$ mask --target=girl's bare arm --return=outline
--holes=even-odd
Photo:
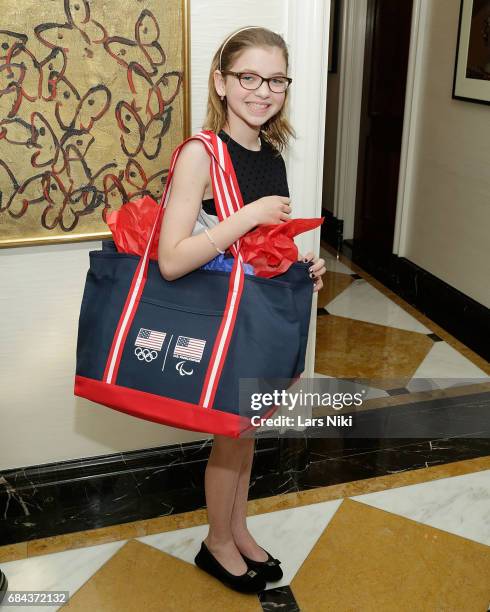
[[[203,144],[197,141],[189,141],[182,149],[176,162],[168,200],[161,229],[158,250],[158,261],[161,274],[167,280],[174,280],[204,265],[217,255],[217,251],[204,232],[193,236],[192,232],[199,212],[207,181],[210,174],[210,159],[204,148]],[[252,208],[244,207],[237,212],[207,231],[221,250],[225,250],[238,239],[257,225]]]

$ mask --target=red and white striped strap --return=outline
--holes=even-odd
[[[224,314],[214,345],[199,402],[200,406],[207,407],[213,404],[219,382],[226,358],[235,325],[244,285],[244,270],[243,261],[240,251],[241,240],[239,238],[230,248],[235,257],[233,266],[230,276],[230,282]],[[211,172],[216,208],[220,222],[239,210],[242,204],[236,197],[236,191],[231,189],[231,174],[233,167],[228,151],[221,139],[212,132],[200,132],[202,137],[211,141],[213,148],[217,155],[212,157]]]
[[[187,139],[176,148],[172,156],[165,189],[161,201],[161,207],[152,229],[145,253],[141,258],[132,280],[131,286],[120,318],[108,357],[103,377],[103,383],[115,384],[122,354],[127,336],[138,307],[146,281],[150,254],[157,230],[161,223],[164,209],[167,203],[170,191],[169,189],[177,158],[182,148],[188,140],[197,139],[202,142],[211,158],[211,174],[218,218],[222,221],[244,206],[229,153],[222,140],[211,131],[204,130]],[[230,276],[228,295],[223,317],[215,342],[205,378],[199,404],[207,408],[213,403],[232,336],[244,285],[244,269],[239,239],[230,247],[234,257],[234,263]]]

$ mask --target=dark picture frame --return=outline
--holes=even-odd
[[[461,0],[453,84],[452,98],[480,104],[490,105],[490,0]]]

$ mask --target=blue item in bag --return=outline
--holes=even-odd
[[[231,272],[234,262],[233,256],[226,257],[226,256],[222,254],[218,254],[216,257],[206,264],[200,267],[200,269],[207,270],[217,270]],[[245,274],[254,275],[254,269],[252,265],[244,262],[244,270]]]

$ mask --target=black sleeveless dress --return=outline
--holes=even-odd
[[[273,195],[289,197],[286,169],[284,159],[277,149],[260,137],[262,148],[258,151],[249,150],[231,138],[225,131],[221,130],[218,135],[226,144],[230,155],[244,203],[246,205],[262,197]],[[201,208],[192,234],[199,233],[219,223],[219,222],[213,197],[202,201]],[[214,268],[215,261],[213,260],[201,268],[206,269],[227,269],[222,267]],[[223,257],[227,259],[234,257],[228,250]],[[221,256],[219,254],[214,260],[220,260]],[[246,269],[249,264],[245,264],[246,273],[250,273]]]
[[[268,143],[260,136],[261,146],[260,152],[247,149],[231,138],[225,131],[221,130],[218,135],[227,145],[241,192],[243,200],[245,205],[265,196],[274,195],[289,197],[289,193],[285,163],[283,158],[272,145]],[[208,215],[217,216],[214,198],[202,200],[202,209]]]

